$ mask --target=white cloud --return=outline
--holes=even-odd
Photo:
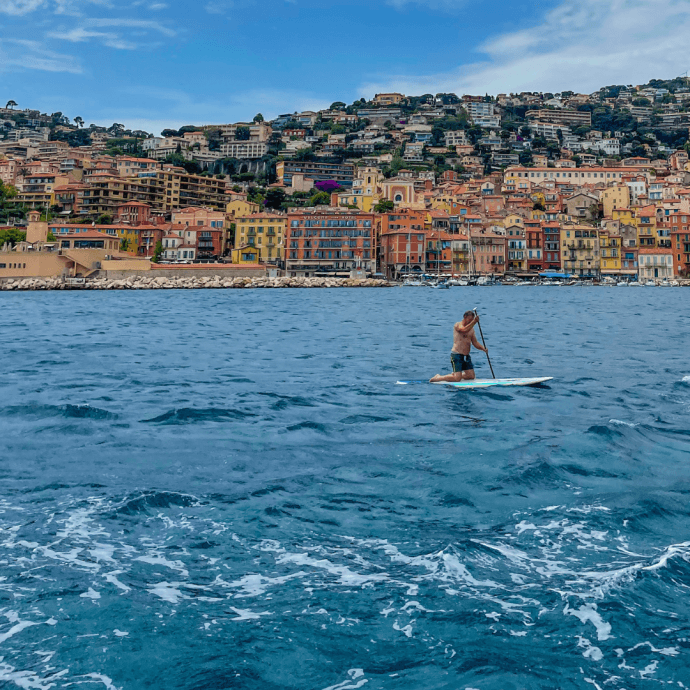
[[[546,14],[534,27],[494,36],[476,50],[487,58],[445,72],[416,76],[402,75],[376,78],[362,87],[368,93],[395,90],[415,94],[444,91],[479,94],[529,90],[560,91],[566,89],[590,92],[604,85],[640,83],[655,77],[673,77],[685,72],[689,67],[687,53],[687,37],[690,31],[690,2],[686,0],[566,0]]]
[[[78,61],[72,56],[57,53],[46,48],[41,42],[29,40],[9,39],[0,39],[0,71],[36,70],[54,72],[82,73],[82,69]]]
[[[148,20],[129,19],[107,18],[94,18],[86,19],[83,23],[85,27],[102,28],[115,27],[141,29],[155,31],[169,37],[175,37],[177,32],[175,30],[156,21]]]
[[[133,50],[137,48],[136,44],[122,39],[119,35],[115,33],[92,31],[77,27],[66,31],[57,31],[48,33],[48,37],[73,42],[85,42],[93,39],[97,39],[105,46],[117,49]]]
[[[46,7],[53,10],[56,14],[73,15],[77,16],[82,13],[81,9],[83,5],[96,5],[106,7],[112,7],[110,0],[4,0],[0,0],[0,12],[11,15],[19,16],[31,13],[39,9]]]
[[[204,8],[208,13],[213,14],[224,14],[233,7],[234,3],[230,0],[209,0],[204,6]]]
[[[140,41],[141,37],[153,32],[161,33],[169,37],[176,36],[176,31],[155,21],[126,19],[103,19],[93,18],[83,20],[80,26],[69,28],[62,28],[48,33],[46,37],[55,39],[68,41],[74,43],[81,43],[96,40],[102,44],[113,49],[132,50],[150,47],[157,45]],[[123,37],[122,32],[110,31],[100,31],[99,28],[108,28],[121,29],[135,36],[136,41]]]
[[[11,15],[23,15],[34,11],[43,5],[44,5],[44,0],[0,0],[0,12]]]

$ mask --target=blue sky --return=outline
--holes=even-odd
[[[334,101],[370,97],[377,91],[483,93],[573,89],[587,92],[611,83],[642,83],[653,77],[675,77],[690,69],[686,38],[690,29],[690,0],[547,0],[542,2],[445,0],[355,0],[346,3],[305,0],[204,0],[197,3],[179,0],[0,0],[0,99],[47,112],[61,111],[71,117],[82,116],[86,123],[109,125],[116,122],[158,133],[163,127],[248,120],[261,111],[267,118],[283,112],[324,107]]]

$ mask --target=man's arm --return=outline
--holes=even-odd
[[[470,332],[473,327],[479,320],[478,316],[475,316],[473,320],[467,325],[463,325],[463,322],[458,322],[455,326],[455,330],[461,333],[465,334]]]
[[[471,341],[475,348],[480,350],[486,353],[488,353],[488,349],[478,342],[477,337],[476,339],[476,334],[473,333]]]

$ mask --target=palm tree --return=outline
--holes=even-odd
[[[7,110],[8,109],[12,109],[18,105],[14,100],[9,100],[6,105]]]

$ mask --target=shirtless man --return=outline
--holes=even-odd
[[[487,354],[488,350],[475,338],[474,325],[479,322],[479,316],[472,311],[468,311],[464,313],[463,321],[455,324],[454,329],[454,342],[451,354],[451,361],[453,373],[444,376],[436,374],[429,382],[456,382],[475,379],[475,374],[470,355],[471,345]]]

